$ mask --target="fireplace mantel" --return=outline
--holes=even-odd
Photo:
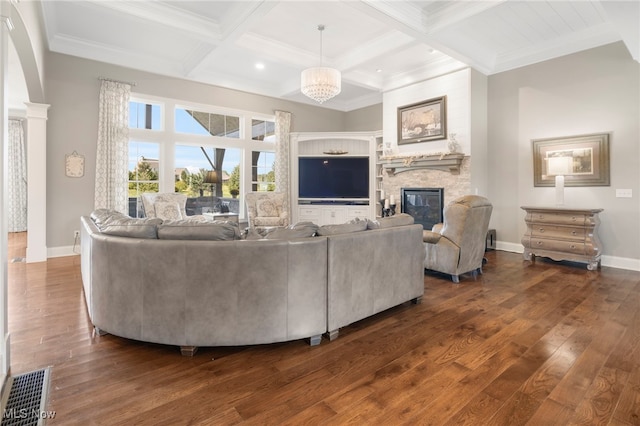
[[[380,163],[385,171],[390,175],[394,175],[406,171],[422,169],[433,169],[447,171],[453,174],[459,174],[461,165],[465,155],[461,153],[443,153],[441,154],[409,155],[402,156],[398,155],[388,156],[384,156],[380,158]]]

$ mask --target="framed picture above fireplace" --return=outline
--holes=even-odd
[[[414,217],[415,223],[422,224],[424,230],[431,230],[434,224],[443,222],[444,192],[444,188],[401,188],[401,212],[406,213]]]
[[[397,127],[398,131],[398,145],[445,139],[447,134],[446,107],[446,96],[432,99],[400,107],[398,109]]]

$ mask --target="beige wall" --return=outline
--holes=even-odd
[[[390,98],[400,103],[410,103],[403,94],[411,92],[423,99],[442,94],[461,99],[466,95],[471,98],[465,114],[453,115],[449,132],[459,133],[464,151],[472,155],[472,167],[479,180],[470,185],[486,192],[494,204],[492,227],[496,227],[499,248],[516,251],[521,250],[520,240],[524,230],[524,213],[519,207],[526,204],[543,205],[553,203],[553,188],[533,188],[531,139],[611,131],[611,187],[566,188],[566,204],[581,207],[603,207],[601,234],[604,246],[604,264],[640,270],[640,175],[638,169],[640,158],[640,111],[639,64],[631,59],[623,44],[616,43],[512,71],[486,77],[469,70],[437,81],[424,82],[416,86],[431,91],[416,94],[410,87],[385,96],[385,103]],[[78,217],[91,211],[93,204],[93,173],[97,132],[97,105],[100,76],[136,82],[135,92],[271,114],[275,109],[291,111],[293,131],[354,131],[383,129],[385,136],[394,139],[396,105],[378,105],[346,113],[166,77],[57,54],[48,54],[46,60],[46,102],[52,105],[48,121],[47,174],[47,246],[71,246],[73,230],[78,228]],[[64,155],[75,150],[87,157],[87,175],[81,179],[65,178],[62,167]],[[482,114],[487,114],[486,145],[474,153],[469,134],[483,135]],[[448,90],[441,83],[461,77],[466,87]],[[634,198],[615,198],[615,188],[632,188]],[[486,113],[478,100],[479,95],[486,96]],[[483,174],[477,174],[478,161],[486,164]],[[391,130],[384,123],[394,125]]]
[[[606,132],[610,133],[610,153],[611,187],[571,187],[565,189],[565,207],[604,208],[600,234],[603,245],[603,264],[632,269],[640,269],[640,176],[638,168],[640,161],[639,143],[640,139],[640,65],[633,60],[621,42],[605,46],[488,77],[488,140],[489,194],[495,206],[492,222],[497,224],[497,239],[505,248],[516,250],[525,231],[523,205],[555,205],[554,188],[533,187],[532,139],[547,138]],[[615,188],[633,189],[633,198],[615,198]]]
[[[94,178],[98,117],[99,77],[106,77],[118,80],[136,83],[133,92],[268,114],[273,114],[276,109],[292,112],[292,131],[345,131],[345,114],[341,112],[293,102],[142,72],[98,62],[50,52],[46,57],[45,92],[47,103],[51,104],[47,126],[47,242],[48,248],[69,247],[73,244],[73,231],[79,229],[79,216],[92,212],[94,203]],[[75,151],[86,157],[85,174],[83,178],[69,178],[64,175],[64,156]]]

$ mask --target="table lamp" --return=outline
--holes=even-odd
[[[549,157],[547,166],[547,175],[555,176],[556,200],[556,205],[560,206],[564,205],[564,190],[565,176],[571,172],[572,161],[572,157]]]

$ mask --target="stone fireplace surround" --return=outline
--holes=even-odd
[[[444,195],[443,204],[445,205],[450,201],[463,195],[467,195],[471,193],[470,173],[470,164],[471,160],[469,156],[464,156],[459,166],[459,171],[450,172],[446,167],[445,170],[437,168],[415,166],[408,170],[394,173],[383,173],[382,184],[386,195],[388,196],[393,194],[396,200],[401,200],[401,188],[444,188]],[[380,163],[384,164],[386,160],[382,159]],[[397,212],[401,211],[398,205]]]

